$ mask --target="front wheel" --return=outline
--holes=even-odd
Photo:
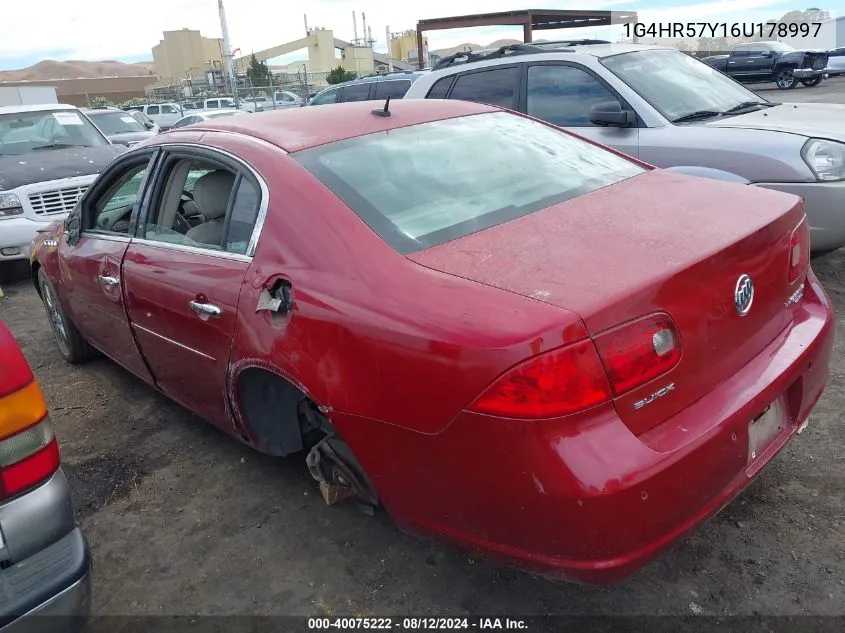
[[[47,313],[56,343],[63,358],[68,362],[73,364],[80,363],[91,358],[95,354],[94,350],[82,336],[61,306],[53,286],[42,269],[38,270],[38,281],[42,299]]]
[[[819,75],[810,79],[800,80],[804,87],[814,87],[820,84],[823,79],[823,75]]]
[[[779,89],[785,90],[794,88],[797,85],[798,81],[795,77],[793,72],[794,68],[790,67],[782,67],[775,72],[775,81]]]

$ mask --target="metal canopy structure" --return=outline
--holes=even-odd
[[[637,21],[637,13],[630,11],[547,10],[531,9],[523,10],[419,20],[417,26],[417,40],[418,58],[421,68],[424,55],[422,34],[426,31],[501,25],[516,26],[523,25],[524,43],[531,43],[533,31],[596,26],[607,26],[613,24],[633,23]]]

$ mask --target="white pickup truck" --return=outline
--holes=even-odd
[[[217,97],[206,99],[203,103],[203,110],[210,110],[225,109],[230,108],[235,109],[236,107],[234,98],[230,97]],[[258,112],[263,110],[261,105],[242,98],[239,101],[239,109],[248,112]]]
[[[178,120],[183,116],[182,108],[176,103],[160,103],[158,104],[152,104],[133,106],[123,109],[132,110],[137,110],[142,112],[163,130],[167,130]]]

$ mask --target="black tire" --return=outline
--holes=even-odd
[[[776,69],[773,78],[778,88],[783,90],[795,88],[799,80],[793,75],[794,67],[792,66],[783,66]]]
[[[42,299],[58,349],[65,361],[74,364],[80,363],[90,359],[97,353],[81,335],[71,320],[62,308],[53,286],[42,269],[38,270],[38,281]]]
[[[820,84],[825,76],[820,75],[819,76],[804,80],[801,80],[802,85],[806,87],[814,87]]]

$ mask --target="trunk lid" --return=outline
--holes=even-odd
[[[697,400],[755,356],[788,325],[791,312],[783,306],[798,284],[788,285],[788,255],[791,232],[805,214],[799,197],[750,186],[722,183],[657,170],[512,221],[408,256],[419,264],[574,311],[581,316],[591,336],[644,315],[657,312],[668,312],[679,330],[683,348],[680,362],[671,371],[615,399],[619,416],[636,433],[644,432]],[[740,316],[735,305],[736,284],[743,273],[751,277],[755,291],[752,306],[746,316]],[[671,393],[636,411],[634,403],[674,382]]]

